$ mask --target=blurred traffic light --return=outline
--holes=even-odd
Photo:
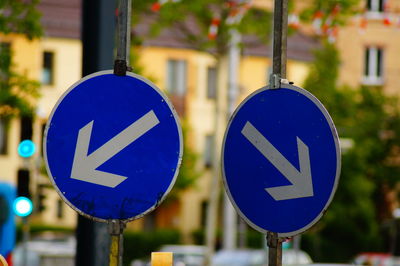
[[[33,133],[33,118],[30,116],[22,116],[20,122],[20,143],[18,146],[18,154],[22,157],[27,158],[31,156],[35,153],[35,144],[31,141]]]
[[[15,214],[21,217],[25,217],[30,215],[31,214],[33,209],[33,205],[31,200],[25,197],[19,197],[15,199],[13,205],[13,210]]]
[[[30,174],[29,170],[25,169],[20,169],[18,170],[17,179],[17,196],[23,196],[29,198],[31,197],[30,188]]]
[[[35,145],[31,140],[27,139],[20,142],[20,144],[18,146],[18,153],[21,157],[28,158],[32,156],[35,153],[36,149]]]
[[[21,141],[29,139],[32,139],[33,131],[33,118],[30,116],[22,116],[20,122],[20,139]]]
[[[7,183],[0,182],[0,243],[0,254],[6,258],[10,257],[11,253],[14,248],[15,244],[15,237],[16,233],[15,220],[13,212],[12,205],[16,196],[16,192],[15,187]]]

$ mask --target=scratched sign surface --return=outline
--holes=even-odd
[[[48,174],[61,197],[74,209],[81,214],[100,221],[111,219],[131,220],[141,217],[158,206],[174,185],[178,172],[182,155],[182,134],[177,114],[165,95],[149,81],[130,72],[124,77],[114,75],[111,71],[101,71],[88,76],[79,81],[67,90],[54,107],[46,126],[44,137],[44,155]]]
[[[327,111],[317,98],[307,91],[296,86],[282,84],[282,88],[276,89],[262,88],[249,96],[241,103],[232,116],[225,135],[222,152],[222,162],[223,178],[226,190],[234,206],[244,220],[261,233],[276,232],[279,237],[290,237],[301,233],[308,229],[316,223],[327,209],[334,195],[339,181],[340,169],[340,151],[338,137],[335,126]]]

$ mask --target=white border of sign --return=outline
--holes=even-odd
[[[109,74],[113,74],[113,70],[106,70],[93,73],[84,77],[75,83],[64,92],[57,102],[53,108],[46,124],[43,139],[43,147],[44,157],[46,169],[51,181],[57,192],[60,196],[70,207],[81,215],[98,222],[108,222],[108,220],[96,217],[90,215],[85,213],[73,205],[63,194],[59,189],[52,175],[48,164],[47,151],[47,136],[50,124],[52,120],[53,116],[57,109],[60,104],[63,100],[69,93],[71,91],[79,85],[87,80],[95,77],[104,75]],[[183,142],[182,131],[180,122],[179,117],[174,108],[168,97],[155,85],[150,81],[143,77],[138,75],[131,72],[127,72],[126,75],[138,79],[142,81],[154,89],[165,101],[169,107],[173,115],[176,122],[179,136],[179,157],[178,162],[176,166],[174,176],[172,181],[160,201],[155,204],[144,212],[140,214],[130,218],[121,220],[127,222],[141,218],[156,208],[162,203],[173,187],[176,181],[177,177],[179,173],[179,169],[181,164],[183,152]]]
[[[333,198],[337,188],[339,182],[341,165],[341,154],[338,135],[336,129],[332,120],[329,114],[325,108],[322,104],[316,97],[306,90],[302,88],[293,85],[287,84],[281,84],[281,88],[284,88],[296,91],[307,97],[309,99],[316,105],[323,114],[330,127],[334,139],[336,150],[336,157],[337,161],[336,174],[335,178],[334,185],[329,198],[326,204],[317,217],[305,226],[295,231],[284,233],[278,233],[278,237],[291,237],[302,233],[310,228],[319,221],[326,211],[330,204]],[[234,200],[227,185],[226,174],[225,176],[224,156],[225,144],[227,135],[232,122],[239,111],[244,104],[255,95],[271,88],[267,86],[262,88],[255,91],[243,100],[236,109],[232,115],[230,119],[226,130],[224,136],[221,154],[222,176],[223,181],[226,192],[232,204],[240,216],[252,227],[256,230],[262,233],[266,234],[270,232],[262,228],[251,222],[242,212]]]

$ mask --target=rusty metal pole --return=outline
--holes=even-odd
[[[287,36],[288,14],[288,0],[275,0],[274,12],[273,39],[273,70],[270,79],[270,83],[272,88],[280,88],[280,80],[286,78],[286,72],[287,50]]]
[[[132,0],[119,0],[117,22],[117,53],[116,58],[114,62],[114,74],[120,76],[125,76],[127,71],[129,70],[130,39],[131,27],[131,10]],[[126,225],[124,221],[113,219],[108,222],[109,229],[109,233],[111,237],[110,253],[109,258],[109,266],[122,266],[123,246],[123,232]]]
[[[275,89],[280,88],[281,84],[281,80],[286,78],[287,45],[287,35],[288,13],[288,0],[275,0],[274,12],[273,39],[273,69],[272,73],[270,77],[270,88]],[[283,240],[279,238],[277,232],[270,232],[267,234],[268,256],[268,266],[282,266],[282,242]]]
[[[125,222],[118,220],[113,219],[109,221],[108,226],[109,232],[111,236],[111,242],[109,260],[109,266],[122,266],[123,246],[123,232],[126,226]]]
[[[117,53],[116,58],[114,62],[114,74],[121,76],[125,76],[128,69],[129,61],[130,44],[131,22],[131,6],[132,0],[119,0],[118,10],[117,25],[117,32],[118,36],[117,47]]]

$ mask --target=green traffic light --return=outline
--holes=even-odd
[[[29,198],[23,197],[19,197],[15,199],[13,205],[13,209],[15,214],[21,217],[25,217],[31,214],[33,209],[33,205],[31,200]]]
[[[18,154],[22,157],[27,158],[32,156],[35,152],[36,148],[34,143],[30,140],[23,140],[18,146]]]

